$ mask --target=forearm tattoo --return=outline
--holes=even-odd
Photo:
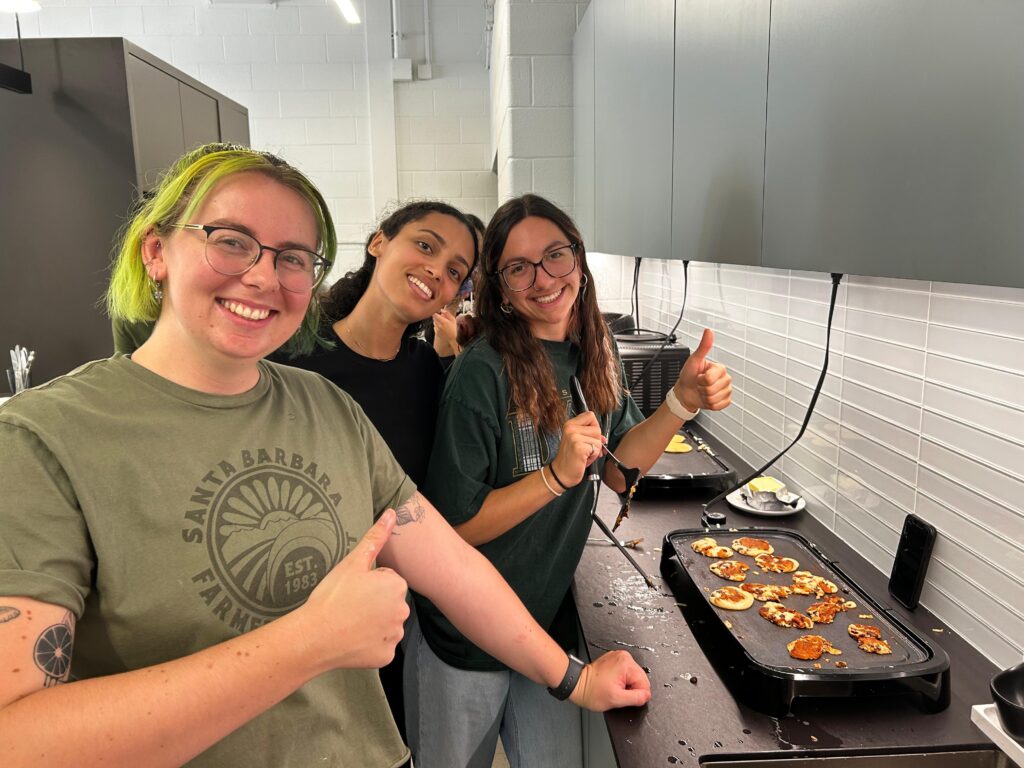
[[[71,612],[67,612],[61,622],[45,629],[36,641],[34,652],[34,660],[36,665],[45,675],[44,687],[51,687],[67,681],[70,671],[74,636]]]
[[[425,515],[425,510],[419,500],[419,494],[414,494],[411,498],[401,505],[396,510],[396,525],[401,526],[409,523],[418,522]]]
[[[21,614],[20,610],[11,606],[0,606],[0,625],[18,618]]]

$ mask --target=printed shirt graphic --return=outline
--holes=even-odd
[[[331,567],[346,555],[382,511],[409,498],[415,489],[357,405],[328,381],[307,372],[262,362],[260,384],[245,394],[227,397],[208,395],[179,387],[120,356],[90,364],[12,400],[0,408],[0,460],[6,492],[0,500],[0,594],[20,594],[64,606],[78,617],[71,673],[75,679],[106,675],[182,657],[260,626],[300,606]],[[195,759],[193,766],[279,766],[283,765],[394,766],[408,754],[392,723],[375,670],[346,670],[323,674]]]
[[[510,411],[508,385],[500,355],[482,338],[465,348],[449,372],[442,400],[430,468],[423,492],[454,526],[473,518],[491,491],[512,484],[551,461],[557,453],[562,434],[542,434],[530,420]],[[509,583],[537,621],[567,648],[576,644],[575,623],[562,606],[591,527],[592,484],[583,482],[552,501],[503,535],[479,547]],[[468,641],[428,600],[415,596],[423,634],[433,650],[446,664],[465,669],[505,669],[503,665]],[[568,342],[541,342],[552,363],[567,415],[571,413],[568,381],[579,369],[579,348]],[[600,419],[612,451],[627,431],[643,419],[631,398],[625,393],[616,411]],[[600,473],[604,459],[598,459],[597,469]]]

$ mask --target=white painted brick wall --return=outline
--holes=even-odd
[[[431,33],[432,79],[395,83],[396,145],[400,197],[441,198],[459,208],[488,220],[497,204],[497,177],[490,172],[490,157],[486,127],[490,108],[487,74],[483,56],[484,16],[482,0],[434,0],[431,4]],[[400,55],[413,59],[413,71],[424,59],[424,29],[421,2],[402,2],[400,13],[405,36]],[[463,184],[462,172],[476,174],[469,185]]]

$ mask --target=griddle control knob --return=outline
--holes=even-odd
[[[719,512],[707,511],[705,510],[702,515],[701,520],[701,525],[706,528],[723,527],[726,523],[726,514]]]

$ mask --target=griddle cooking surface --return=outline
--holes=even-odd
[[[927,661],[930,656],[928,651],[888,620],[884,613],[858,588],[843,578],[823,559],[797,537],[785,532],[754,530],[724,531],[697,531],[674,534],[669,538],[687,573],[712,610],[720,619],[731,623],[733,632],[755,663],[779,669],[850,674],[867,671],[878,672],[890,668]],[[792,575],[762,571],[751,557],[735,553],[731,559],[750,565],[745,582],[730,582],[713,574],[708,568],[715,560],[692,551],[692,542],[705,536],[715,538],[719,545],[731,547],[733,540],[744,535],[769,541],[775,549],[774,555],[795,558],[800,564],[799,569],[827,579],[839,586],[838,596],[856,603],[858,607],[837,614],[833,624],[816,624],[809,630],[779,627],[761,617],[757,610],[765,604],[756,600],[751,608],[743,611],[729,611],[712,606],[709,599],[710,592],[725,586],[740,587],[742,583],[759,583],[792,586]],[[805,634],[819,634],[843,653],[835,656],[825,654],[816,661],[795,660],[790,656],[786,644]],[[866,624],[878,627],[894,653],[883,656],[862,651],[846,630],[850,623]],[[824,598],[794,594],[777,602],[806,615],[808,607]],[[845,668],[834,666],[840,659],[848,664]],[[872,617],[861,619],[861,613]]]

